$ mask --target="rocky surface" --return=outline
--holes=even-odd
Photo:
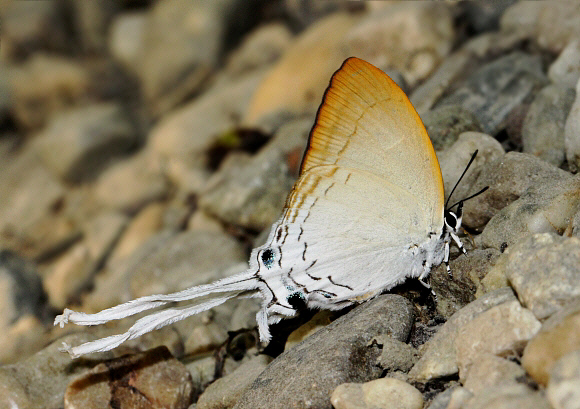
[[[0,5],[0,313],[0,407],[54,409],[84,407],[256,408],[260,407],[485,409],[524,407],[562,409],[578,408],[580,384],[580,176],[580,7],[577,2],[321,2],[224,0],[192,3],[188,0],[121,2],[26,1],[8,0]],[[74,345],[125,331],[135,319],[123,319],[104,326],[54,328],[51,321],[65,307],[92,313],[146,294],[165,293],[211,282],[246,269],[251,247],[263,243],[297,177],[308,135],[330,76],[351,54],[367,60],[387,72],[406,91],[423,120],[438,154],[447,198],[475,149],[480,153],[452,197],[451,204],[489,186],[489,191],[465,203],[461,236],[467,255],[451,247],[451,277],[442,265],[431,272],[431,292],[412,280],[392,290],[399,295],[384,295],[347,311],[321,312],[304,325],[308,312],[273,326],[274,341],[266,348],[256,345],[255,316],[259,303],[254,299],[235,300],[126,343],[115,350],[73,360],[59,350],[63,341]]]

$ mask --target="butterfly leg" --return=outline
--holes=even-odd
[[[432,266],[427,263],[425,263],[423,272],[421,274],[418,278],[419,282],[426,288],[430,290],[433,296],[436,298],[436,294],[428,283],[423,280],[428,276]]]
[[[450,251],[450,243],[449,241],[445,241],[444,250],[444,264],[445,262],[447,272],[450,277],[452,277],[452,274],[449,263]]]
[[[450,234],[453,240],[456,244],[459,249],[464,253],[462,254],[467,254],[467,252],[462,242],[458,236],[453,232],[450,232]]]

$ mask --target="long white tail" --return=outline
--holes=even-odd
[[[128,340],[136,338],[146,333],[215,307],[233,298],[240,297],[260,297],[258,282],[252,273],[247,271],[243,273],[228,277],[211,284],[192,287],[182,291],[171,294],[146,296],[91,314],[65,309],[63,313],[55,318],[54,324],[62,327],[69,322],[80,325],[96,325],[123,318],[170,303],[191,300],[196,300],[195,304],[187,307],[166,309],[141,318],[123,334],[115,335],[73,347],[63,343],[63,350],[67,352],[74,358],[89,353],[106,351],[114,348]]]

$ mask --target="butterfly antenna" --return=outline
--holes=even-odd
[[[490,188],[487,186],[485,187],[476,193],[468,197],[457,202],[448,208],[447,209],[447,210],[451,210],[454,207],[461,203],[471,199],[483,193]]]
[[[462,174],[456,183],[449,196],[445,204],[445,208],[448,210],[455,206],[447,207],[447,206],[455,190],[459,184],[469,168],[473,162],[478,152],[478,150],[474,150],[476,151],[473,153],[471,158],[464,170]],[[478,194],[482,193],[484,192],[480,192]],[[468,199],[464,199],[464,201],[466,200]]]

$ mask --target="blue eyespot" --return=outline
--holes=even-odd
[[[261,258],[266,268],[270,269],[273,265],[275,261],[275,255],[272,249],[268,248],[263,251],[261,255]]]

